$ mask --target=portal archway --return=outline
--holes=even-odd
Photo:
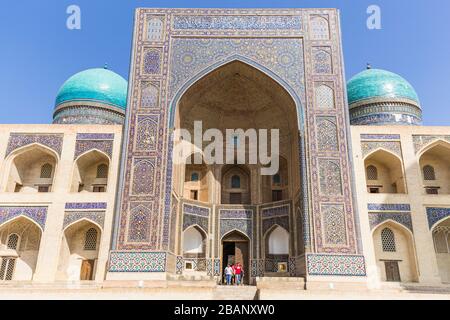
[[[249,284],[250,276],[249,270],[250,248],[250,240],[247,236],[240,232],[236,230],[230,232],[223,237],[221,242],[222,246],[222,257],[221,255],[222,267],[222,272],[227,265],[234,265],[238,263],[243,267],[244,273],[243,283]]]

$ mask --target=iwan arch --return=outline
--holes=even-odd
[[[421,127],[422,110],[416,92],[406,80],[395,74],[377,69],[366,69],[345,84],[338,10],[328,9],[137,9],[129,82],[107,69],[90,69],[74,75],[61,87],[55,103],[54,124],[33,126],[1,126],[0,147],[5,156],[0,161],[0,283],[18,282],[120,286],[153,286],[158,283],[220,284],[225,264],[239,262],[245,267],[245,283],[268,291],[281,285],[295,293],[305,288],[310,290],[404,288],[419,286],[444,286],[449,283],[449,232],[450,198],[448,185],[450,130],[446,127]],[[176,129],[186,129],[193,135],[194,121],[202,121],[203,133],[214,127],[226,135],[226,129],[279,130],[278,173],[268,176],[261,174],[262,163],[209,163],[204,159],[207,142],[180,156],[172,138]],[[235,138],[236,147],[244,144],[247,158],[255,146]],[[188,161],[195,157],[203,161],[195,163]]]

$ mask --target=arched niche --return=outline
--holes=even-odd
[[[275,226],[266,236],[266,253],[270,255],[289,255],[289,232],[283,228],[279,226]]]
[[[450,219],[449,217],[434,226],[432,233],[437,262],[438,267],[440,276],[443,283],[450,283]]]
[[[102,152],[96,150],[92,150],[78,157],[75,162],[71,186],[71,192],[106,192],[108,187],[108,182],[110,163],[109,158]]]
[[[57,275],[57,280],[64,281],[88,281],[95,280],[95,275],[98,267],[98,258],[100,247],[100,242],[102,235],[102,231],[100,227],[91,221],[83,219],[69,226],[64,230],[62,242],[60,250],[59,261]]]
[[[372,234],[376,260],[381,281],[396,282],[414,282],[418,281],[417,266],[415,256],[413,237],[411,232],[403,226],[391,220],[388,220],[375,228]]]
[[[52,191],[56,168],[58,161],[57,155],[51,150],[38,144],[32,145],[16,151],[8,158],[9,162],[9,172],[6,184],[6,192],[25,193],[50,192]]]
[[[421,171],[421,175],[423,183],[423,194],[450,194],[450,144],[442,141],[438,141],[427,148],[421,155],[419,161]]]
[[[406,188],[402,163],[400,159],[394,154],[383,149],[379,149],[366,157],[364,162],[365,166],[367,187],[368,193],[384,193],[388,194],[397,193],[406,193]],[[377,175],[373,175],[374,171],[376,171]]]
[[[31,281],[35,272],[37,263],[42,233],[41,228],[33,221],[24,217],[19,217],[0,226],[0,281]]]

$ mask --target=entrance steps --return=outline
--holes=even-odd
[[[257,277],[256,280],[257,289],[262,290],[268,290],[273,289],[277,290],[281,289],[286,290],[305,290],[306,286],[305,278],[301,277]]]
[[[257,300],[257,287],[251,286],[219,285],[215,289],[213,293],[213,299],[216,300]]]

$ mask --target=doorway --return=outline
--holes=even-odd
[[[386,281],[391,282],[401,282],[401,280],[399,268],[398,261],[385,261]]]
[[[250,283],[249,262],[249,242],[248,238],[239,232],[233,230],[233,232],[224,237],[222,241],[222,272],[228,264],[232,265],[235,264],[240,263],[243,268],[244,272],[243,283],[248,285]]]
[[[93,275],[95,260],[83,260],[82,262],[80,274],[80,280],[83,281],[89,281],[93,280]]]

